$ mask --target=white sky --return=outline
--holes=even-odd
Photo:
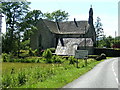
[[[118,1],[120,0],[26,0],[31,2],[30,8],[31,6],[31,10],[36,9],[40,10],[44,13],[48,12],[52,12],[59,9],[63,10],[69,13],[69,19],[70,21],[74,19],[75,17],[77,21],[78,20],[88,20],[89,14],[88,14],[90,6],[91,5],[92,5],[94,14],[93,13],[94,17],[94,23],[96,22],[96,18],[99,16],[101,19],[101,23],[103,24],[103,28],[106,36],[109,36],[110,35],[114,37],[115,36],[115,32],[116,30],[118,34]],[[3,22],[3,30],[1,31],[5,31],[5,25]]]

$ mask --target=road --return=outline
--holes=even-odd
[[[120,78],[118,81],[118,61],[120,64],[120,57],[119,59],[117,58],[111,58],[113,59],[109,59],[104,61],[100,63],[96,66],[90,71],[80,77],[72,82],[63,87],[64,88],[118,88]],[[115,89],[111,89],[109,90],[113,90]]]

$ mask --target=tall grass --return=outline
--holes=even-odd
[[[76,65],[74,64],[69,64],[69,61],[67,61],[61,64],[39,64],[41,63],[35,64],[31,63],[28,65],[24,63],[3,63],[3,67],[2,82],[2,88],[11,88],[16,87],[33,88],[57,88],[61,87],[66,84],[77,78],[81,75],[93,68],[96,64],[100,62],[93,60],[89,59],[91,60],[88,60],[88,66],[86,67],[84,66],[84,62],[83,60],[79,60],[79,67],[81,68],[76,68]],[[26,65],[23,65],[24,64]],[[51,86],[52,85],[54,86]]]

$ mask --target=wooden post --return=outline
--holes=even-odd
[[[86,67],[87,65],[87,57],[84,58],[85,64]]]

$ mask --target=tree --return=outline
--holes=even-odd
[[[1,7],[0,11],[5,15],[6,15],[6,34],[4,40],[5,40],[4,42],[5,46],[4,47],[9,47],[9,49],[5,49],[5,48],[2,50],[7,53],[11,52],[15,52],[17,47],[18,51],[19,49],[20,37],[21,33],[20,35],[21,29],[21,22],[22,22],[25,15],[29,10],[29,6],[27,6],[31,3],[29,2],[22,2],[18,1],[20,2],[1,2],[0,9]],[[17,41],[17,45],[16,43]]]
[[[23,20],[23,22],[21,24],[22,27],[20,28],[24,31],[23,34],[23,38],[21,44],[23,45],[22,48],[23,49],[31,48],[30,47],[30,36],[35,32],[33,31],[38,30],[37,27],[36,27],[39,20],[39,19],[43,17],[43,13],[39,10],[32,10],[34,11],[29,11]]]
[[[102,26],[103,26],[101,22],[101,20],[98,16],[97,19],[97,21],[95,23],[96,35],[97,47],[98,45],[98,40],[102,39],[104,36],[104,32]]]
[[[114,38],[111,36],[107,36],[109,37],[104,36],[100,41],[99,39],[99,47],[102,47],[111,48],[111,47],[114,43]]]
[[[67,12],[59,10],[53,12],[51,13],[46,12],[48,13],[44,13],[44,17],[47,19],[54,21],[57,21],[55,20],[59,21],[68,20],[68,16],[69,16]]]
[[[114,38],[113,40],[112,36],[108,36],[105,40],[104,38],[105,44],[104,46],[107,48],[111,48]]]
[[[120,36],[118,36],[114,38],[114,42],[112,47],[115,48],[120,48]]]
[[[26,40],[30,39],[31,34],[35,31],[33,30],[37,30],[37,27],[36,26],[39,20],[39,19],[43,17],[43,13],[39,10],[35,10],[28,12],[23,21],[21,24],[22,24],[22,30],[24,30],[24,36],[23,41]]]

